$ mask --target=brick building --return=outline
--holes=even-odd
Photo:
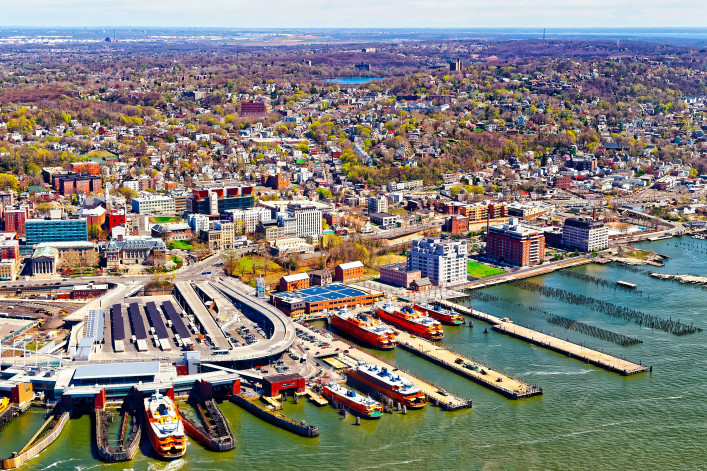
[[[298,273],[300,274],[286,275],[281,278],[279,284],[279,290],[284,292],[285,291],[289,292],[300,289],[308,288],[310,285],[310,280],[309,276],[305,273]]]
[[[566,189],[571,187],[572,183],[572,179],[570,176],[566,175],[559,175],[555,177],[554,183],[554,187],[558,189]]]
[[[107,216],[108,228],[108,232],[110,233],[114,227],[126,224],[126,218],[125,209],[114,209],[109,212]]]
[[[79,174],[88,174],[94,176],[100,176],[100,164],[97,162],[75,162],[71,164],[72,172]]]
[[[240,115],[244,117],[249,116],[262,116],[267,114],[267,107],[265,103],[259,102],[241,102],[240,107]]]
[[[25,235],[25,223],[27,219],[27,209],[6,209],[4,212],[4,230],[7,232],[14,232],[20,235]]]
[[[88,174],[69,174],[67,175],[55,177],[53,181],[54,189],[64,196],[75,194],[83,194],[100,193],[102,190],[101,178],[99,177]]]
[[[499,263],[522,267],[530,266],[542,263],[544,259],[545,243],[544,232],[537,228],[519,223],[515,218],[511,218],[508,224],[502,225],[490,225],[486,240],[486,255],[489,259]]]
[[[380,277],[381,281],[394,285],[406,288],[410,288],[413,281],[421,279],[422,277],[420,270],[407,270],[406,263],[399,263],[395,264],[392,264],[380,267]]]
[[[355,262],[342,263],[336,266],[334,274],[334,279],[339,282],[344,283],[358,280],[363,277],[364,271],[364,265],[359,261],[353,261]]]
[[[453,234],[461,234],[469,232],[469,220],[467,217],[454,215],[449,217],[445,221],[444,230]]]
[[[287,188],[289,184],[288,180],[283,174],[278,172],[279,173],[264,175],[262,177],[262,185],[269,188],[277,190],[283,190]]]

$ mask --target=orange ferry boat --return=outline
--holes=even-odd
[[[343,387],[336,383],[331,383],[323,387],[322,392],[323,396],[333,402],[337,402],[343,405],[353,413],[366,418],[375,419],[379,419],[382,415],[382,407],[380,403],[372,399],[358,394],[354,391]]]
[[[373,389],[389,397],[411,409],[418,409],[424,407],[426,403],[426,396],[421,390],[410,381],[392,373],[385,367],[363,363],[357,366],[348,370],[348,379],[368,389]]]
[[[342,309],[337,312],[333,313],[331,319],[331,325],[343,332],[361,341],[382,349],[392,349],[398,344],[393,330],[387,326],[381,324],[379,320],[373,318],[366,314],[353,314],[346,309]]]
[[[444,333],[440,322],[422,313],[416,311],[409,306],[405,306],[399,309],[393,303],[387,303],[383,306],[376,309],[377,316],[382,320],[411,333],[431,340],[438,340],[444,338]]]
[[[413,309],[449,325],[459,326],[465,324],[465,320],[461,315],[450,310],[444,309],[438,306],[424,303],[414,304]]]
[[[155,394],[144,399],[144,403],[146,423],[151,444],[155,450],[162,458],[169,459],[174,459],[179,458],[185,454],[186,439],[184,427],[181,417],[177,408],[171,399],[156,392]]]

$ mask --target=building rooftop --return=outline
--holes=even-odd
[[[342,263],[337,266],[343,270],[346,270],[365,267],[361,261],[352,261],[354,262]]]
[[[72,380],[86,380],[102,378],[119,378],[141,376],[155,376],[160,372],[159,364],[156,360],[151,362],[115,363],[88,365],[83,365],[77,366]]]
[[[297,273],[299,274],[286,275],[282,277],[282,279],[289,283],[297,281],[308,280],[309,278],[308,274],[304,273]]]

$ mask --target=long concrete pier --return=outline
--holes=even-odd
[[[336,343],[332,344],[331,348],[322,350],[318,356],[327,356],[335,354],[335,347],[348,351],[347,355],[356,361],[387,368],[390,370],[397,370],[396,373],[415,384],[427,397],[429,401],[437,405],[446,410],[457,410],[467,408],[471,408],[472,404],[471,400],[454,395],[445,391],[441,388],[408,372],[398,369],[398,367],[360,349],[336,337]],[[332,339],[327,339],[317,332],[310,329],[306,332],[321,341],[328,342]],[[342,344],[346,346],[343,348],[339,347]]]
[[[429,341],[411,335],[405,332],[400,331],[397,335],[398,341],[398,346],[431,361],[494,391],[512,399],[520,399],[540,395],[544,392],[541,387],[531,385],[494,370],[474,360],[452,352]]]
[[[176,290],[179,295],[177,298],[181,304],[194,314],[197,320],[202,326],[206,332],[211,338],[216,346],[222,349],[227,349],[229,346],[228,342],[212,315],[200,299],[191,283],[184,281],[176,281],[175,286]]]
[[[442,306],[491,324],[494,330],[504,334],[565,355],[625,376],[646,372],[648,367],[634,363],[551,336],[513,323],[509,321],[463,306],[443,300],[434,301]]]

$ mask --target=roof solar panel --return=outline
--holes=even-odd
[[[143,320],[143,319],[140,313],[139,305],[136,303],[131,303],[128,308],[129,316],[133,334],[134,334],[137,340],[143,340],[147,338],[147,334]]]
[[[111,307],[111,315],[112,337],[115,340],[121,341],[125,339],[125,329],[122,308],[120,304],[116,304]]]
[[[168,339],[169,337],[166,327],[162,319],[160,312],[158,311],[154,302],[148,302],[146,305],[146,310],[149,322],[155,330],[155,334],[157,335],[159,339]]]
[[[190,338],[190,334],[183,321],[179,313],[174,306],[171,301],[167,301],[162,304],[162,307],[168,319],[172,321],[173,327],[177,334],[182,338]]]

